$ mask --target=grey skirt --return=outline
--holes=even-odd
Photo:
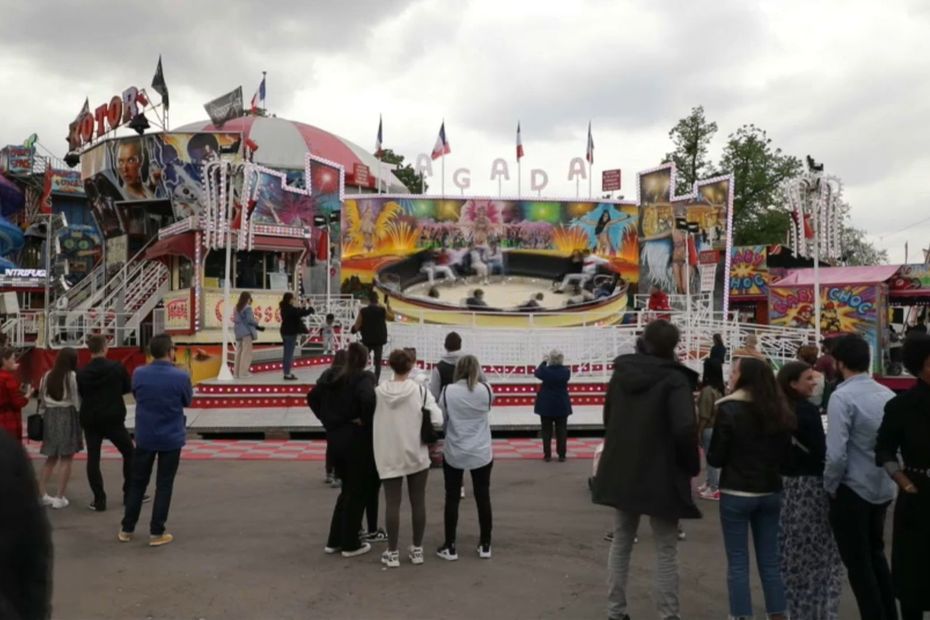
[[[55,457],[70,456],[83,450],[83,439],[77,410],[72,406],[66,407],[48,407],[45,411],[43,417],[44,426],[43,431],[43,441],[40,451],[45,456]]]

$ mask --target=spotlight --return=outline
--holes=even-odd
[[[128,126],[135,131],[140,135],[151,126],[143,113],[138,113],[130,122]]]
[[[80,156],[72,150],[64,156],[64,161],[69,168],[74,168],[80,161]]]

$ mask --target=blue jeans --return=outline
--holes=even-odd
[[[707,464],[705,473],[706,477],[705,483],[714,491],[719,490],[719,482],[720,470]],[[708,452],[713,432],[713,428],[708,428],[703,430],[701,439],[705,457]]]
[[[748,531],[751,526],[758,569],[764,595],[767,615],[785,613],[787,609],[784,587],[780,573],[778,539],[779,520],[781,505],[781,492],[758,497],[746,497],[721,493],[720,506],[720,516],[727,560],[727,575],[730,615],[737,617],[753,617],[750,589]]]
[[[281,337],[283,338],[283,372],[284,376],[290,375],[293,362],[297,339],[297,335],[286,335]]]

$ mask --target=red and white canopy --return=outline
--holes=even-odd
[[[312,154],[344,166],[346,175],[346,190],[351,192],[358,184],[353,177],[354,164],[363,164],[369,168],[369,180],[361,186],[375,192],[377,187],[378,160],[363,148],[345,139],[313,126],[281,118],[254,116],[249,115],[228,121],[218,130],[210,121],[201,121],[178,127],[174,131],[228,131],[241,132],[257,144],[258,148],[254,154],[254,162],[276,168],[303,169],[304,157],[309,150]],[[381,171],[383,192],[407,194],[408,190],[392,173],[388,164],[384,164]]]

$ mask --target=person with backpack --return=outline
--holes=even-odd
[[[38,484],[40,496],[43,504],[59,510],[65,508],[70,504],[65,495],[71,473],[73,456],[83,449],[83,441],[78,412],[81,404],[76,375],[77,363],[77,351],[69,346],[60,351],[51,370],[44,375],[41,381],[39,391],[39,408],[43,417],[43,440],[40,452],[47,457],[40,473]],[[57,496],[50,496],[47,492],[47,485],[57,466],[59,474]]]
[[[376,384],[380,381],[382,362],[383,348],[388,339],[387,328],[387,309],[379,304],[379,294],[373,290],[368,295],[369,305],[361,309],[351,329],[351,333],[360,333],[362,344],[373,354],[374,373]]]
[[[347,558],[363,555],[371,550],[371,545],[366,541],[361,540],[359,534],[363,513],[378,479],[373,450],[373,417],[375,409],[375,380],[371,372],[365,370],[368,362],[368,351],[361,343],[352,343],[348,348],[344,364],[325,370],[307,397],[310,408],[324,425],[335,471],[342,484],[333,512],[328,538],[324,551],[328,554],[340,553]]]
[[[462,337],[455,331],[448,333],[445,338],[444,347],[446,352],[434,366],[431,372],[429,384],[429,389],[434,398],[438,399],[442,389],[453,382],[457,363],[464,354],[461,350],[462,346]],[[479,368],[478,381],[486,384],[487,380]]]
[[[703,372],[697,404],[698,410],[698,437],[704,450],[705,460],[712,436],[717,411],[716,402],[723,397],[726,391],[723,376],[722,363],[712,356],[703,361]],[[713,501],[719,501],[720,497],[719,488],[719,469],[706,464],[705,481],[698,489],[699,495],[702,499]]]
[[[479,544],[477,548],[478,556],[483,559],[491,559],[492,513],[489,488],[493,458],[489,415],[493,400],[493,392],[487,383],[479,383],[478,376],[480,369],[479,361],[472,355],[465,355],[457,362],[453,383],[444,388],[439,400],[439,405],[444,414],[445,436],[443,459],[445,498],[444,520],[445,540],[437,552],[438,557],[452,561],[457,560],[456,537],[461,490],[465,470],[470,470],[480,529]]]

